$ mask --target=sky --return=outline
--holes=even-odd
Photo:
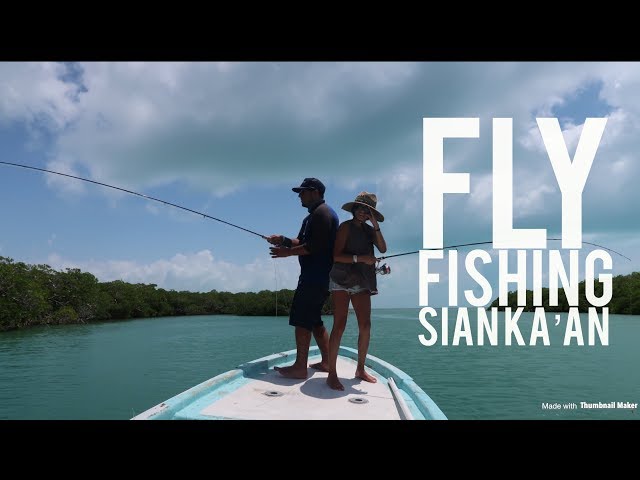
[[[0,161],[23,164],[75,175],[144,194],[219,218],[263,235],[296,235],[306,212],[292,189],[306,177],[320,178],[327,187],[325,198],[344,222],[352,216],[340,207],[362,191],[376,193],[389,255],[422,249],[423,138],[422,127],[424,117],[479,117],[480,137],[445,140],[444,171],[470,173],[470,193],[444,195],[444,246],[492,240],[492,118],[513,118],[513,227],[546,229],[548,238],[561,236],[561,194],[535,118],[558,117],[572,158],[586,117],[607,117],[606,127],[583,191],[582,240],[611,248],[632,260],[612,254],[614,276],[640,270],[639,214],[640,150],[640,63],[512,62],[326,63],[271,62],[173,63],[92,62],[84,63],[0,63]],[[249,291],[295,289],[299,268],[297,258],[270,259],[267,241],[256,235],[170,206],[86,182],[0,164],[0,256],[31,264],[46,264],[55,269],[79,268],[104,281],[121,280],[181,291]],[[386,259],[392,274],[378,277],[379,295],[372,297],[373,308],[418,308],[418,254]],[[433,265],[441,275],[440,283],[430,287],[430,304],[437,307],[449,304],[447,263]],[[484,244],[494,261],[479,269],[492,286],[494,299],[498,291],[498,253]],[[479,291],[474,281],[460,269],[458,289]],[[578,278],[584,279],[584,258],[594,247],[582,245]],[[549,242],[547,248],[561,249],[560,242]],[[461,258],[472,249],[459,249]]]

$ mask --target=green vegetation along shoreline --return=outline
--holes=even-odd
[[[612,297],[607,306],[610,314],[617,314],[640,315],[640,272],[634,272],[628,275],[620,275],[612,278]],[[542,307],[549,312],[569,312],[569,305],[563,288],[558,288],[558,306],[549,306],[549,288],[542,288]],[[579,312],[587,312],[590,305],[586,298],[585,291],[585,282],[581,281],[578,286],[578,306]],[[517,292],[508,292],[508,304],[504,306],[499,306],[499,298],[495,299],[488,308],[496,307],[503,311],[506,307],[517,308]],[[526,304],[523,311],[533,311],[537,308],[533,306],[533,291],[527,289],[526,296]],[[596,280],[594,284],[594,295],[599,298],[603,295],[603,283]]]
[[[204,293],[160,289],[154,284],[131,284],[123,281],[101,282],[92,274],[76,269],[67,269],[63,272],[54,270],[49,265],[30,265],[0,256],[0,331],[4,331],[41,325],[77,324],[138,318],[197,315],[274,316],[288,316],[294,294],[293,290],[282,289],[277,292],[271,291],[241,293],[219,292],[215,290]],[[331,314],[330,302],[328,298],[323,308],[323,314]]]
[[[288,316],[294,294],[293,290],[283,289],[276,292],[270,291],[239,293],[213,291],[202,293],[185,291],[165,290],[154,284],[131,284],[123,281],[101,282],[92,274],[76,269],[57,271],[46,265],[30,265],[0,256],[0,331],[43,325],[78,324],[131,319],[191,315]],[[610,314],[640,315],[640,271],[624,276],[613,277],[613,296],[608,305]],[[544,310],[551,312],[567,312],[569,307],[564,291],[561,287],[558,292],[558,307],[549,307],[549,289],[544,288],[542,293]],[[585,296],[585,281],[579,283],[579,312],[586,312],[589,306]],[[524,311],[533,311],[533,291],[527,291],[527,304]],[[517,307],[517,292],[508,292],[508,306]],[[601,297],[603,287],[602,283],[595,282],[595,296]],[[331,314],[330,298],[323,305],[323,314]],[[495,307],[503,311],[506,306],[499,306],[496,298],[488,308]]]

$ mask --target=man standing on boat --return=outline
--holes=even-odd
[[[325,186],[321,181],[315,178],[305,178],[299,187],[291,188],[298,194],[303,207],[307,208],[309,213],[304,219],[300,230],[296,238],[288,238],[283,235],[270,235],[266,240],[275,246],[270,248],[272,259],[298,255],[301,271],[290,311],[289,324],[295,327],[295,336],[297,352],[296,361],[290,366],[273,368],[287,378],[307,378],[307,370],[308,356],[312,332],[322,355],[321,362],[311,366],[322,371],[328,371],[328,352],[329,336],[321,318],[322,308],[329,294],[329,273],[333,264],[333,252],[339,220],[337,214],[324,200]]]

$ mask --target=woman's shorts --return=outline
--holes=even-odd
[[[366,292],[370,291],[367,288],[361,287],[358,285],[348,288],[342,286],[338,284],[331,279],[330,278],[329,287],[329,291],[344,291],[351,295],[352,295],[366,291]]]

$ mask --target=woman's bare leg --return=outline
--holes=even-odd
[[[341,339],[345,329],[348,315],[348,310],[350,298],[346,291],[334,290],[332,293],[332,300],[334,321],[329,341],[329,371],[327,379],[327,383],[333,390],[344,390],[344,386],[340,382],[337,375],[337,357]]]
[[[370,340],[371,324],[371,297],[369,292],[365,291],[352,295],[351,299],[356,315],[359,329],[358,344],[358,362],[355,377],[371,383],[376,383],[377,379],[365,371],[365,362]]]

